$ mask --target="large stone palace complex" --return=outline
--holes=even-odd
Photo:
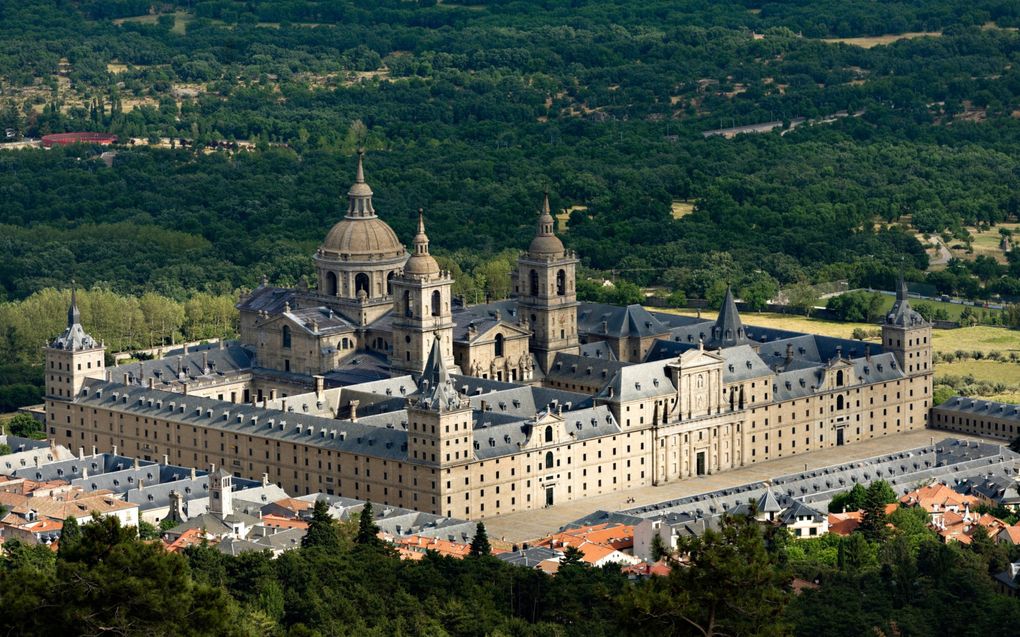
[[[432,258],[421,212],[410,254],[374,209],[360,155],[345,217],[332,227],[314,257],[316,287],[278,288],[264,283],[240,301],[240,340],[182,350],[164,358],[105,369],[103,346],[85,332],[72,296],[66,331],[46,348],[46,418],[51,437],[72,448],[90,447],[190,466],[219,465],[241,478],[267,478],[294,493],[324,492],[451,516],[481,518],[641,486],[662,484],[771,459],[926,427],[932,396],[931,326],[912,310],[902,281],[895,305],[882,326],[882,345],[743,325],[729,291],[715,321],[575,300],[576,257],[557,237],[546,197],[529,250],[519,258],[512,299],[460,308],[452,297],[452,277]]]

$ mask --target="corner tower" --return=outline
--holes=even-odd
[[[413,254],[407,261],[401,273],[392,280],[393,297],[393,347],[390,361],[393,371],[416,374],[421,373],[425,367],[430,350],[438,344],[440,356],[445,366],[454,366],[453,347],[453,326],[451,302],[453,280],[449,273],[441,270],[437,262],[429,253],[429,240],[425,232],[423,213],[419,210],[418,229],[413,241]]]
[[[932,345],[931,338],[932,325],[910,306],[907,286],[901,274],[898,282],[896,300],[882,326],[882,341],[884,350],[893,353],[902,371],[909,376],[932,373],[931,358]]]
[[[408,456],[412,462],[435,466],[446,466],[465,463],[473,459],[473,412],[469,400],[457,391],[449,375],[437,340],[433,342],[428,361],[418,381],[418,391],[407,400],[408,427]]]
[[[549,199],[546,193],[538,223],[537,233],[530,245],[528,252],[520,257],[515,275],[515,290],[518,302],[519,315],[529,323],[532,333],[530,347],[543,370],[547,370],[556,352],[578,353],[576,282],[576,267],[578,260],[573,252],[567,251],[560,240],[553,232],[554,220],[550,211]]]
[[[373,192],[364,179],[363,153],[359,151],[355,181],[348,193],[348,210],[344,218],[333,227],[313,257],[318,281],[318,294],[326,304],[337,309],[355,324],[363,325],[373,322],[389,311],[392,305],[391,280],[395,278],[407,259],[407,252],[392,229],[376,215],[372,201]]]
[[[67,326],[63,333],[44,349],[45,381],[45,388],[47,400],[47,414],[52,413],[50,406],[51,399],[68,401],[78,394],[86,378],[104,379],[105,375],[105,347],[86,332],[81,324],[81,317],[76,301],[76,291],[72,287],[71,300],[67,313]]]

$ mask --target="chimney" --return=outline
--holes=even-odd
[[[163,460],[162,464],[166,466],[167,465],[169,465],[168,455],[166,454],[163,455]]]
[[[865,345],[865,357],[866,361],[870,363],[871,361],[871,348],[870,344],[866,344],[868,345]]]
[[[225,348],[225,342],[222,338],[218,340],[218,349],[220,350],[224,350]]]
[[[209,366],[208,355],[208,351],[203,351],[202,355],[203,357],[203,375],[208,375],[210,370]]]
[[[147,381],[148,389],[153,390],[155,387],[155,378],[151,376],[147,379]]]
[[[792,343],[787,343],[786,350],[786,355],[785,359],[784,366],[788,366],[792,363],[793,357],[793,347]]]
[[[321,375],[314,375],[315,383],[315,387],[316,399],[321,400],[323,395],[324,389],[324,377]]]
[[[144,481],[141,479],[138,480],[137,488],[140,492],[144,490]]]
[[[123,378],[123,384],[125,385],[129,385],[130,383],[130,374],[126,372],[122,374]]]
[[[92,447],[92,455],[93,457],[97,456],[97,448],[94,444]]]
[[[357,410],[360,404],[360,400],[352,400],[350,403],[350,420],[353,422],[357,422]]]
[[[482,400],[481,402],[480,400],[480,409],[482,412],[486,412],[488,408],[488,405],[486,400]]]
[[[608,333],[608,325],[607,321],[602,321],[601,324],[601,329],[603,333]]]
[[[836,350],[837,355],[837,359],[840,360],[842,359],[842,347],[841,345],[837,345]]]
[[[83,447],[79,447],[78,454],[78,460],[80,461],[84,461],[84,449]]]
[[[113,456],[117,456],[118,454],[118,449],[117,445],[113,445],[112,448],[112,454]]]
[[[189,348],[188,343],[184,343],[183,346],[183,354],[185,354],[185,355],[189,353]]]
[[[137,470],[138,469],[140,468],[140,462],[138,457],[136,455],[133,460],[133,468]]]
[[[274,387],[274,389],[270,389],[269,394],[269,399],[272,400],[276,400],[277,396],[277,391]]]
[[[263,473],[262,476],[262,486],[266,488],[269,484],[269,477],[268,473]]]
[[[280,410],[282,411],[286,411],[286,398],[282,398],[280,401]]]
[[[196,468],[192,467],[190,470],[190,479],[193,480],[197,479],[197,472]]]

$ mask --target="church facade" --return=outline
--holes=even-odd
[[[375,211],[360,154],[344,217],[330,231],[313,257],[317,283],[282,289],[264,283],[240,301],[240,337],[237,342],[176,352],[162,359],[105,369],[102,346],[86,333],[73,300],[66,331],[46,348],[46,423],[53,439],[70,447],[90,447],[192,466],[217,465],[239,477],[267,478],[294,493],[325,492],[452,516],[482,518],[636,487],[668,483],[785,456],[926,427],[932,398],[931,327],[911,308],[905,284],[882,326],[882,344],[744,326],[729,291],[716,321],[576,301],[576,257],[556,236],[547,196],[540,210],[535,236],[513,274],[513,299],[466,307],[454,303],[451,276],[433,258],[421,210],[410,253]]]

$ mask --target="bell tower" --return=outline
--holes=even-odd
[[[515,275],[515,290],[518,302],[519,315],[528,322],[532,332],[530,347],[543,370],[547,370],[557,352],[575,353],[579,352],[577,331],[576,268],[578,260],[573,252],[566,250],[558,237],[554,233],[554,220],[551,214],[548,193],[546,193],[538,223],[537,233],[530,245],[528,252],[520,257]]]
[[[474,458],[473,431],[473,413],[469,399],[460,394],[454,386],[442,357],[440,344],[437,339],[432,346],[428,361],[418,381],[418,391],[407,400],[408,428],[408,456],[412,462],[436,466],[446,466],[466,463]]]
[[[932,344],[931,339],[932,325],[910,306],[907,286],[901,274],[897,287],[896,301],[882,326],[882,342],[884,350],[893,353],[902,371],[909,376],[932,373],[931,358]]]
[[[413,241],[412,253],[400,274],[392,280],[393,296],[393,346],[390,362],[392,370],[419,375],[425,367],[432,345],[438,344],[440,356],[445,366],[454,367],[453,346],[453,324],[451,304],[453,279],[448,272],[442,271],[434,258],[429,254],[429,240],[425,232],[423,213],[419,210],[418,229]]]
[[[44,349],[45,369],[45,389],[49,414],[49,399],[70,401],[79,393],[86,378],[105,379],[105,347],[86,332],[81,324],[81,316],[76,301],[76,291],[72,286],[71,301],[67,313],[67,329]]]

